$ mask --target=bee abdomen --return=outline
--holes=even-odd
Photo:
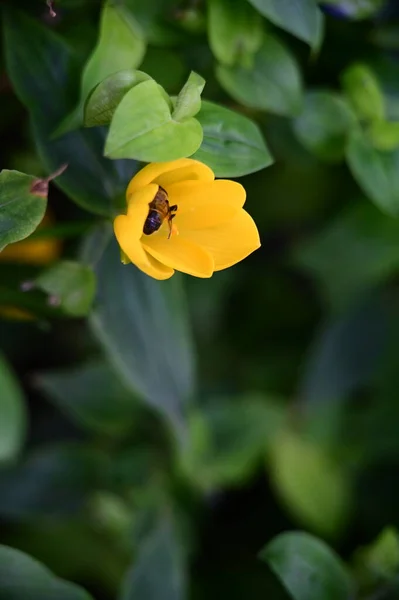
[[[160,228],[162,224],[162,220],[161,216],[158,212],[154,210],[150,210],[145,222],[143,229],[143,234],[150,235],[156,231]]]

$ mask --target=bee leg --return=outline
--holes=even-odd
[[[177,215],[173,214],[169,216],[168,220],[169,232],[168,238],[169,240],[171,236],[174,231],[173,230],[173,226],[172,222],[173,218]],[[175,231],[177,231],[176,229]]]
[[[169,209],[170,212],[176,212],[178,208],[178,205],[172,205],[174,206],[170,206]]]

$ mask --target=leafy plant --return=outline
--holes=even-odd
[[[399,133],[398,6],[393,0],[4,0],[1,7],[3,44],[0,53],[0,128],[2,133],[0,187],[0,522],[0,599],[131,600],[271,599],[281,600],[394,600],[399,594],[398,490],[398,297]]]

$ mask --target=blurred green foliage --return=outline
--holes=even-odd
[[[388,0],[66,0],[3,0],[0,93],[1,161],[0,202],[0,600],[212,600],[217,598],[291,600],[394,600],[399,597],[399,407],[398,378],[399,316],[398,272],[399,262],[399,8]],[[151,280],[132,265],[123,265],[108,221],[123,208],[126,185],[144,162],[169,160],[189,155],[209,165],[218,177],[240,178],[247,191],[247,205],[259,229],[263,247],[241,263],[206,280],[177,275],[167,282]]]

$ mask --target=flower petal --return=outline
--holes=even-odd
[[[226,180],[218,180],[207,183],[187,181],[169,186],[167,190],[170,205],[177,205],[178,208],[174,222],[181,233],[187,230],[197,230],[217,226],[232,219],[245,203],[246,195],[245,189],[237,182]]]
[[[232,220],[221,226],[197,231],[186,232],[189,239],[199,244],[209,252],[213,256],[215,264],[215,271],[221,270],[229,267],[244,259],[261,246],[258,230],[251,216],[244,210],[240,210]]]
[[[178,236],[174,236],[169,239],[157,236],[147,236],[142,240],[143,246],[152,256],[166,265],[179,271],[198,277],[205,278],[212,276],[214,268],[214,262],[212,256],[198,244]]]
[[[148,204],[153,200],[158,188],[157,184],[152,184],[133,194],[130,199],[127,215],[119,215],[114,221],[114,231],[119,244],[122,250],[135,265],[147,274],[157,279],[166,279],[172,276],[174,271],[147,254],[143,248],[140,239],[143,233],[143,226],[149,210]]]
[[[175,272],[174,269],[167,266],[156,259],[146,252],[146,258],[148,262],[146,265],[137,265],[143,272],[152,277],[158,280],[165,280],[171,278]]]
[[[186,158],[173,161],[153,163],[147,165],[136,174],[130,182],[125,195],[128,199],[132,193],[144,187],[150,183],[156,180],[158,184],[162,185],[161,181],[168,181],[165,177],[170,172],[177,171],[171,178],[171,182],[180,181],[185,178],[190,179],[197,179],[208,180],[214,177],[213,173],[207,166],[200,162],[189,158]]]
[[[190,164],[164,173],[155,179],[154,181],[166,189],[171,185],[186,181],[195,181],[212,182],[214,179],[214,173],[209,167],[202,163],[192,160]]]
[[[39,266],[48,264],[55,260],[59,257],[61,249],[61,242],[55,238],[44,238],[29,239],[10,244],[3,249],[0,253],[0,261],[35,265]]]
[[[143,232],[144,224],[149,212],[149,205],[155,197],[158,191],[158,186],[155,184],[150,184],[144,188],[137,191],[130,195],[127,212],[128,217],[131,219],[131,235],[136,238],[140,238]]]
[[[161,280],[168,279],[174,274],[174,270],[166,266],[148,254],[144,249],[139,239],[135,238],[130,235],[130,218],[124,215],[119,215],[114,222],[114,229],[117,240],[121,248],[130,260],[133,263],[141,270],[148,275],[156,279]]]

